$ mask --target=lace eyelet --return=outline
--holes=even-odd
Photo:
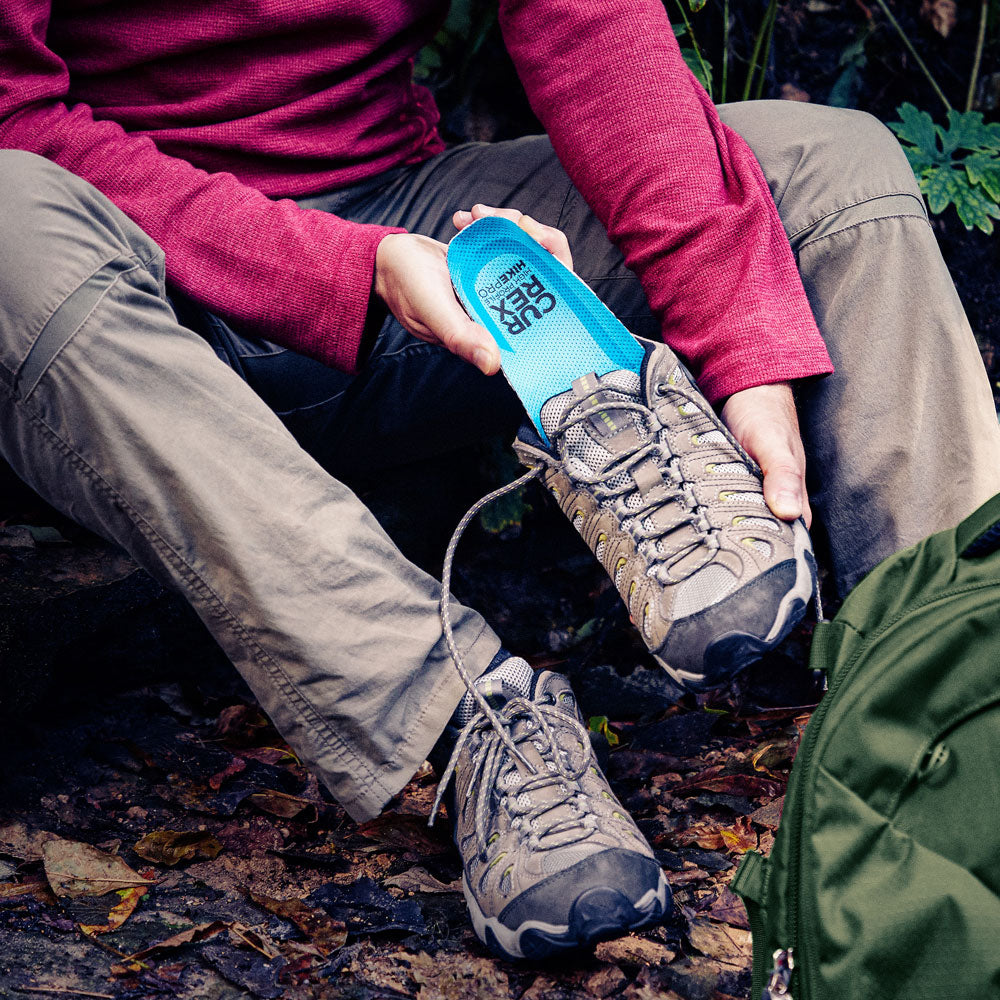
[[[667,383],[663,382],[658,382],[654,388],[654,394],[658,397],[666,397],[668,390]]]

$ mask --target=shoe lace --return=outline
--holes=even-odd
[[[580,408],[571,407],[549,434],[554,446],[562,454],[561,443],[571,428],[610,408],[637,414],[643,435],[634,447],[611,457],[593,472],[581,471],[578,464],[572,472],[562,463],[571,479],[590,488],[600,502],[609,502],[650,564],[650,571],[664,584],[676,583],[689,577],[711,561],[719,547],[718,530],[711,526],[689,483],[683,479],[678,459],[659,437],[659,431],[666,428],[654,409],[638,401],[624,397],[611,403],[599,402]],[[649,496],[633,506],[625,502],[631,496],[640,494],[632,471],[652,457],[658,468],[667,472],[663,490],[651,491]],[[660,382],[654,390],[661,397],[674,396],[701,409],[707,404],[700,394],[679,384]],[[729,433],[722,430],[751,470],[760,472],[756,464]],[[664,510],[674,503],[677,515],[660,523],[651,516]],[[685,524],[693,529],[694,537],[677,532]],[[697,550],[701,550],[701,559],[689,558]],[[683,570],[676,569],[683,562]]]
[[[475,685],[454,639],[450,613],[450,584],[455,551],[468,524],[487,505],[538,477],[542,472],[540,465],[480,499],[466,512],[453,533],[445,554],[439,612],[444,637],[457,671],[477,704],[478,711],[461,731],[439,784],[428,824],[432,827],[441,801],[464,749],[472,740],[472,773],[466,785],[468,794],[478,787],[473,821],[479,853],[487,853],[491,796],[498,795],[517,829],[526,830],[530,847],[542,850],[559,847],[587,838],[598,823],[578,782],[592,765],[593,753],[589,738],[581,724],[553,704],[521,697],[511,698],[499,711],[493,708]],[[568,732],[581,747],[577,760],[560,746],[556,731]],[[523,752],[520,746],[530,740],[542,763],[543,770]],[[527,776],[520,775],[514,759],[526,769]],[[537,798],[531,793],[547,790],[545,797]],[[559,811],[546,823],[544,814]],[[574,807],[569,815],[559,807]]]

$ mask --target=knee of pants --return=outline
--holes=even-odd
[[[162,288],[164,277],[163,254],[155,242],[89,183],[42,157],[21,150],[1,150],[0,171],[4,187],[0,205],[0,313],[0,370],[13,374],[49,318],[74,291],[112,262],[127,258],[149,270]]]
[[[924,210],[917,180],[895,135],[880,120],[865,112],[811,105],[811,127],[804,133],[800,158],[791,176],[784,198],[794,198],[798,210],[790,231],[808,226],[811,221],[839,211],[868,203],[875,216],[889,210],[879,200],[901,196],[912,196],[919,204],[918,212]]]

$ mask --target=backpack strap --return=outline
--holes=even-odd
[[[962,558],[977,558],[988,555],[1000,549],[1000,494],[997,494],[962,522],[956,530],[956,547]]]

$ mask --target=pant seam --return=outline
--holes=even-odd
[[[844,227],[835,231],[815,238],[800,245],[797,253],[822,241],[859,227],[884,220],[895,219],[918,219],[929,226],[929,222],[924,218],[908,214],[897,213],[897,214],[879,216],[863,220]]]
[[[39,383],[51,366],[90,319],[97,308],[113,287],[117,285],[122,276],[141,267],[141,261],[136,253],[124,254],[120,253],[101,264],[67,295],[46,320],[21,363],[14,380],[15,391],[19,394],[22,374],[45,331],[49,324],[67,302],[92,279],[111,264],[120,259],[134,260],[133,265],[115,276],[94,302],[72,332],[65,339],[47,360],[32,383],[20,398],[29,400]]]
[[[926,214],[922,200],[911,192],[901,191],[895,191],[874,196],[849,203],[825,213],[814,220],[802,226],[788,236],[789,240],[793,240],[798,236],[817,225],[826,219],[853,208],[876,201],[888,198],[901,197],[910,197],[920,206],[920,217],[926,221]],[[897,217],[895,216],[877,216],[872,218],[887,217]]]
[[[132,522],[159,553],[203,599],[214,614],[219,617],[244,644],[257,664],[268,673],[295,707],[303,722],[309,723],[325,749],[355,763],[368,781],[383,786],[371,769],[352,752],[298,689],[279,664],[250,636],[245,627],[209,585],[128,501],[38,415],[25,406],[27,416],[68,460],[89,479],[93,486],[129,515]]]

